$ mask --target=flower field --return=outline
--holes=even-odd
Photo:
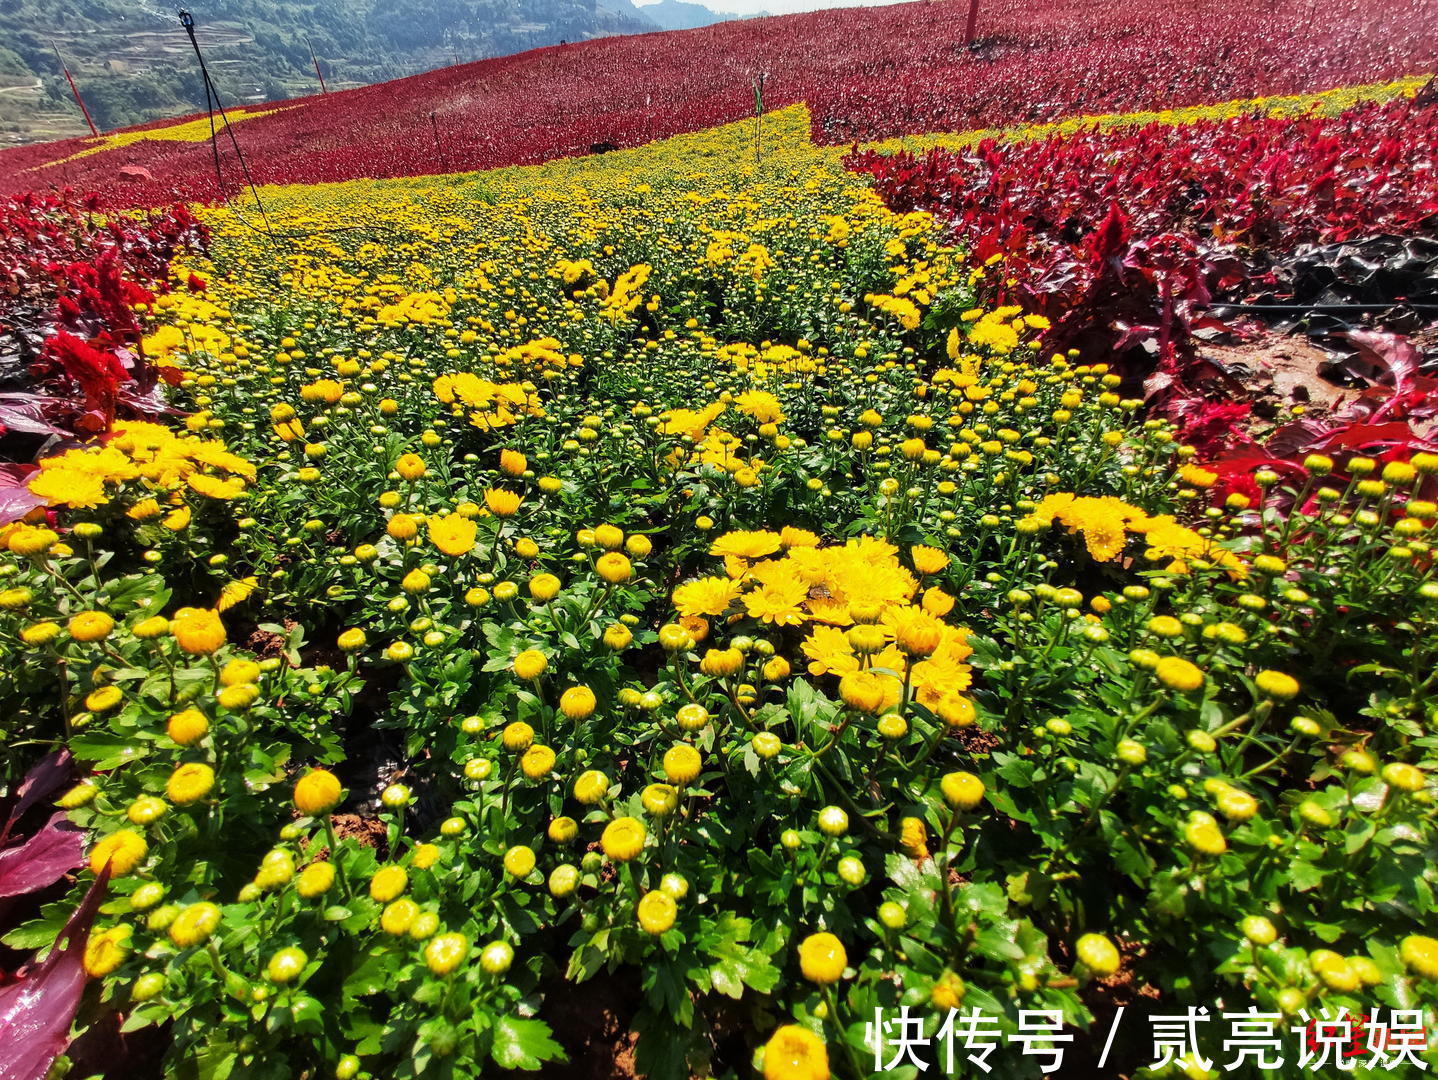
[[[1120,4],[1055,3],[1018,30],[1070,58],[988,44],[1015,81],[1005,93],[925,51],[953,5],[914,5],[785,21],[879,53],[855,27],[886,25],[939,86],[901,109],[913,85],[849,57],[849,81],[770,80],[784,107],[745,120],[747,75],[708,98],[658,73],[649,110],[632,100],[570,116],[556,75],[552,125],[511,115],[452,161],[406,139],[404,114],[476,75],[465,67],[242,120],[264,199],[121,213],[63,195],[11,199],[0,222],[0,339],[20,354],[32,384],[0,393],[0,650],[6,801],[0,805],[0,1078],[160,1076],[182,1080],[600,1075],[818,1080],[885,1075],[947,1075],[1189,1077],[1340,1074],[1360,1056],[1371,1074],[1422,1076],[1438,1059],[1438,728],[1438,478],[1432,347],[1393,330],[1357,331],[1385,360],[1348,411],[1317,418],[1295,408],[1261,438],[1201,375],[1206,310],[1243,299],[1302,245],[1435,236],[1435,105],[1424,98],[1425,12],[1338,5],[1273,73],[1265,59],[1307,7],[1277,0],[1262,12],[1215,2],[1203,33],[1255,26],[1224,54],[1160,21],[1141,41],[1113,30]],[[692,34],[594,43],[479,66],[496,87],[539,65],[589,74],[585,92],[671,41],[729,41],[685,62],[742,72],[757,30],[736,23]],[[134,200],[213,196],[197,143],[135,139],[69,163],[82,182],[124,151],[170,172]],[[1162,1051],[1142,1016],[1187,1017],[1197,1039]],[[1065,45],[1053,27],[1092,12],[1092,39]],[[1153,85],[1153,43],[1171,40],[1172,84]],[[316,137],[307,114],[372,121]],[[783,39],[811,67],[848,54]],[[1257,1042],[1225,1044],[1237,1013]],[[574,157],[602,137],[632,148]]]
[[[1368,236],[1428,233],[1438,210],[1438,172],[1432,154],[1438,143],[1438,111],[1414,97],[1422,80],[1369,89],[1375,96],[1356,102],[1345,92],[1305,99],[1302,111],[1197,110],[1201,115],[1116,126],[1041,127],[1025,138],[987,138],[962,148],[934,147],[925,153],[864,151],[849,163],[875,176],[875,188],[898,210],[927,210],[942,218],[975,260],[1001,259],[1007,272],[1000,298],[1052,319],[1048,343],[1121,359],[1146,346],[1157,359],[1144,396],[1184,420],[1184,434],[1211,449],[1244,437],[1230,424],[1248,415],[1233,403],[1209,404],[1195,391],[1207,372],[1196,356],[1203,331],[1226,330],[1224,300],[1240,302],[1271,281],[1274,266],[1303,246],[1338,244]],[[1403,419],[1411,406],[1421,415],[1431,404],[1428,392],[1393,372],[1380,413]],[[1313,450],[1338,433],[1331,427],[1308,435]],[[1436,298],[1429,292],[1395,298],[1422,303]]]
[[[31,454],[44,438],[81,432],[93,435],[109,430],[119,408],[159,408],[159,399],[153,395],[155,374],[143,361],[142,330],[133,306],[155,299],[151,289],[168,289],[171,257],[203,239],[204,227],[183,204],[168,211],[110,217],[97,214],[95,200],[31,195],[0,201],[0,329],[5,345],[0,360],[7,367],[24,365],[25,378],[17,379],[8,370],[0,383],[0,436],[7,436],[7,457],[21,457],[21,439]],[[30,510],[26,494],[12,483],[1,495],[7,513]]]
[[[754,77],[765,74],[765,107],[808,104],[816,142],[835,145],[920,132],[960,132],[1095,114],[1203,104],[1268,94],[1294,94],[1399,78],[1431,70],[1438,15],[1426,0],[1341,0],[1318,7],[1309,0],[1209,0],[1187,7],[1159,0],[984,0],[975,51],[963,47],[964,0],[913,3],[730,22],[692,31],[603,39],[463,65],[379,86],[230,112],[259,183],[306,183],[451,172],[535,163],[608,145],[626,147],[751,116]],[[0,194],[67,187],[102,193],[112,205],[167,204],[177,198],[213,198],[242,188],[241,168],[222,139],[222,178],[214,170],[205,118],[149,124],[131,131],[0,152]],[[148,170],[129,179],[119,173],[122,165]]]

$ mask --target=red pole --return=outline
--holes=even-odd
[[[52,46],[66,78],[76,102],[85,118],[93,137],[98,137],[99,133],[68,68],[59,53],[57,46],[52,41]]]
[[[965,34],[965,46],[972,45],[976,36],[978,14],[979,0],[970,0],[969,12],[968,13]]]

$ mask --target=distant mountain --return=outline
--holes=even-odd
[[[675,30],[692,29],[734,19],[733,15],[716,12],[702,5],[684,0],[658,0],[660,2],[637,7],[641,14],[664,30]]]
[[[202,48],[228,105],[314,94],[319,88],[312,50],[329,89],[348,88],[547,45],[657,30],[663,25],[627,0],[190,0]],[[87,133],[87,128],[66,84],[52,41],[67,64],[98,126],[103,130],[201,110],[205,99],[187,39],[171,6],[129,0],[0,0],[0,146]],[[696,4],[666,0],[668,6],[703,13],[702,26],[720,18]]]

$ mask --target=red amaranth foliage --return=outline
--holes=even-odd
[[[118,405],[120,385],[131,379],[131,374],[113,352],[99,350],[65,331],[59,331],[47,343],[46,356],[55,361],[66,379],[78,388],[82,396],[83,419],[88,422],[79,426],[105,431],[113,423]]]
[[[1410,232],[1438,215],[1438,172],[1434,169],[1438,110],[1402,100],[1385,103],[1364,103],[1336,117],[1281,118],[1244,115],[1225,120],[1084,132],[1034,141],[984,141],[964,151],[934,150],[924,155],[867,153],[851,158],[853,167],[873,173],[878,191],[896,209],[927,209],[949,218],[981,258],[997,253],[1025,258],[1055,242],[1073,244],[1097,228],[1117,202],[1137,235],[1148,237],[1176,230],[1217,245],[1289,250],[1301,244],[1341,241],[1378,232]]]
[[[206,241],[206,231],[185,206],[137,215],[100,215],[93,200],[78,202],[62,196],[0,197],[0,360],[8,361],[0,370],[0,404],[0,436],[10,431],[33,435],[91,433],[106,430],[120,410],[142,411],[155,383],[155,370],[143,357],[141,328],[133,310],[136,303],[153,300],[153,292],[168,290],[170,260],[178,253]]]
[[[976,259],[1002,256],[1010,298],[1054,321],[1049,344],[1117,353],[1148,344],[1158,358],[1147,392],[1162,401],[1182,395],[1197,374],[1189,346],[1195,331],[1222,326],[1205,314],[1216,296],[1230,295],[1263,270],[1257,258],[1272,259],[1305,244],[1334,242],[1377,233],[1438,231],[1438,107],[1403,102],[1361,104],[1337,117],[1272,118],[1251,115],[1179,126],[1155,124],[1133,129],[1094,130],[1036,141],[985,141],[962,151],[935,150],[924,155],[864,153],[850,157],[850,167],[873,174],[876,188],[895,210],[929,210],[949,220],[957,240],[972,247]]]
[[[1283,256],[1306,244],[1328,244],[1379,234],[1438,235],[1438,103],[1364,103],[1336,117],[1271,118],[1251,115],[1181,126],[1154,124],[1134,129],[1094,130],[1029,142],[984,141],[966,150],[894,155],[856,154],[848,164],[874,176],[876,188],[894,210],[928,210],[949,220],[956,242],[970,246],[976,259],[1003,258],[1004,298],[1051,318],[1046,345],[1079,348],[1085,357],[1127,359],[1152,404],[1171,415],[1205,456],[1224,454],[1226,483],[1258,466],[1337,447],[1398,456],[1433,447],[1413,432],[1407,421],[1430,421],[1438,410],[1438,383],[1418,375],[1418,352],[1397,335],[1357,330],[1347,335],[1372,374],[1370,389],[1334,417],[1290,423],[1259,449],[1235,428],[1249,413],[1239,385],[1198,357],[1197,332],[1229,329],[1209,313],[1216,298],[1239,299]]]
[[[1198,5],[1159,0],[984,0],[975,48],[963,47],[964,0],[940,0],[729,22],[691,31],[600,39],[463,65],[385,84],[285,103],[279,112],[237,123],[235,131],[259,183],[309,183],[483,169],[587,153],[596,145],[627,147],[752,116],[752,77],[765,72],[765,108],[808,103],[817,140],[831,144],[928,131],[959,131],[1057,119],[1069,115],[1172,107],[1262,95],[1304,93],[1427,71],[1438,51],[1438,7],[1427,0],[1335,0],[1315,8],[1310,0],[1210,0]],[[0,192],[64,186],[102,193],[111,205],[151,205],[219,195],[208,142],[146,141],[66,162],[92,143],[77,140],[0,151]],[[226,140],[221,140],[227,190],[238,190],[241,178]],[[139,166],[155,178],[126,179],[122,165]]]

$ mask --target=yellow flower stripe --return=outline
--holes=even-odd
[[[116,150],[147,141],[166,142],[204,142],[212,136],[211,120],[207,117],[182,122],[159,128],[119,131],[85,139],[86,143],[93,144],[68,157],[40,163],[26,171],[35,171],[71,162],[110,150]],[[233,124],[273,114],[295,106],[283,105],[273,108],[244,111],[228,110],[229,122]],[[213,130],[217,133],[226,129],[225,121],[216,115]]]
[[[1141,126],[1153,123],[1180,125],[1227,119],[1250,112],[1272,117],[1298,116],[1311,112],[1325,116],[1336,115],[1364,101],[1385,101],[1403,97],[1414,98],[1431,76],[1414,75],[1390,82],[1343,87],[1309,94],[1238,99],[1211,104],[1170,109],[1066,117],[1057,121],[993,129],[908,135],[861,144],[861,149],[887,153],[906,151],[917,154],[938,148],[959,149],[989,139],[1020,141],[1070,135],[1093,126],[1102,130]]]

